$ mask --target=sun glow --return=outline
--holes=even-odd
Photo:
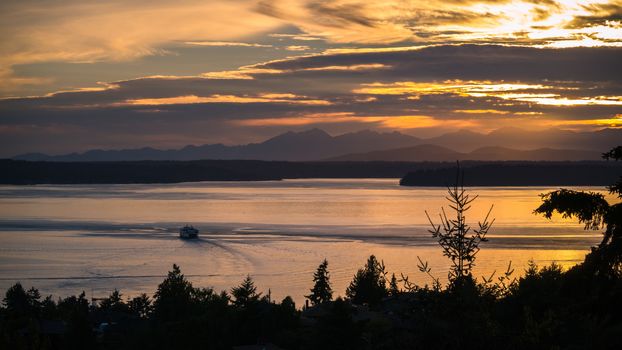
[[[486,81],[474,81],[449,80],[441,82],[410,82],[378,83],[364,84],[362,88],[353,90],[353,93],[360,94],[385,95],[411,95],[415,96],[419,95],[442,94],[449,93],[467,96],[479,97],[486,96],[493,96],[495,92],[503,92],[521,90],[539,90],[552,88],[552,86],[537,84],[511,83]]]
[[[550,121],[546,123],[551,126],[572,126],[587,126],[608,127],[617,128],[622,127],[622,114],[618,114],[611,118],[599,119],[577,120],[568,120]]]
[[[537,105],[560,106],[579,106],[594,105],[613,106],[622,105],[622,96],[606,96],[570,97],[564,96],[559,93],[547,92],[551,91],[562,92],[579,90],[575,87],[547,85],[542,84],[510,83],[505,82],[448,80],[441,82],[405,82],[364,84],[362,88],[351,91],[356,94],[381,95],[407,95],[409,100],[418,100],[421,96],[443,94],[454,94],[458,96],[484,98],[491,97],[511,101],[532,103]],[[457,113],[479,113],[462,110]]]
[[[435,127],[440,126],[471,127],[476,125],[474,121],[452,120],[440,120],[430,116],[422,115],[386,116],[360,116],[350,112],[339,112],[337,113],[324,113],[310,114],[294,117],[247,119],[232,120],[232,124],[247,126],[301,126],[319,124],[348,123],[375,124],[376,126],[391,129],[414,129]]]
[[[299,96],[292,94],[272,94],[269,93],[256,96],[214,95],[203,97],[194,95],[160,98],[153,98],[137,99],[127,100],[119,105],[167,105],[188,104],[211,103],[280,103],[310,105],[329,105],[332,103],[326,100],[308,99],[304,96]]]

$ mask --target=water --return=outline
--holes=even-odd
[[[17,281],[39,288],[42,293],[63,296],[86,291],[88,296],[103,297],[117,287],[126,297],[142,292],[152,294],[175,262],[196,286],[228,289],[237,284],[248,274],[254,277],[260,291],[270,292],[277,300],[289,294],[300,304],[312,286],[312,273],[323,258],[327,258],[336,295],[342,295],[352,276],[371,253],[383,260],[389,273],[404,274],[421,284],[431,281],[416,268],[417,257],[430,262],[432,273],[444,280],[449,264],[428,232],[429,224],[425,215],[426,209],[434,219],[442,206],[446,206],[445,189],[400,187],[397,179],[307,179],[269,182],[251,182],[237,183],[213,182],[157,185],[70,185],[0,186],[0,290],[4,290]],[[559,217],[548,220],[531,213],[541,202],[537,195],[555,188],[496,187],[468,189],[479,196],[467,216],[467,222],[476,224],[493,204],[494,225],[478,256],[475,274],[479,276],[504,271],[510,261],[520,275],[530,258],[541,264],[557,262],[566,267],[576,264],[601,237],[598,231],[584,231],[582,225]],[[201,238],[193,242],[177,239],[177,228],[188,223],[201,229]],[[603,188],[580,188],[602,192]]]

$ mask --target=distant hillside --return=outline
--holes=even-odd
[[[372,152],[351,154],[327,159],[329,161],[405,161],[409,162],[428,161],[444,161],[467,160],[494,161],[502,160],[507,161],[515,160],[538,161],[563,161],[600,160],[601,152],[580,150],[553,149],[547,148],[532,150],[519,150],[502,147],[483,147],[467,153],[457,152],[444,147],[426,144],[417,146]]]
[[[468,186],[579,186],[593,185],[604,186],[615,182],[622,172],[622,164],[616,162],[504,162],[502,163],[474,164],[469,167],[464,167],[464,183]],[[419,169],[408,173],[400,181],[401,186],[438,186],[445,187],[455,183],[457,169],[446,167],[433,169]]]
[[[520,150],[530,150],[542,148],[584,150],[603,152],[620,144],[622,139],[622,128],[608,128],[592,132],[576,132],[567,130],[551,129],[536,131],[510,127],[506,127],[484,134],[466,130],[462,130],[423,140],[424,143],[439,145],[463,152],[471,152],[479,148],[491,146],[503,147]]]
[[[405,161],[409,162],[426,161],[454,161],[460,158],[461,153],[452,150],[441,146],[427,144],[381,151],[375,151],[371,152],[350,154],[326,159],[328,161]]]
[[[92,150],[82,153],[74,153],[63,155],[50,155],[39,153],[30,153],[17,156],[12,159],[39,161],[128,161],[151,160],[255,160],[310,161],[329,159],[334,160],[437,161],[463,159],[502,160],[571,160],[598,159],[598,154],[619,145],[622,139],[622,129],[605,129],[594,132],[577,132],[561,130],[528,131],[516,128],[504,128],[485,134],[462,130],[432,138],[422,139],[397,132],[383,133],[367,130],[333,136],[319,129],[297,132],[286,132],[260,143],[232,146],[220,144],[209,144],[198,146],[191,145],[178,149],[162,150],[148,147],[135,149],[109,150]]]
[[[390,133],[380,133],[368,130],[336,136],[332,136],[319,129],[314,129],[302,132],[288,132],[259,143],[235,146],[227,146],[220,144],[210,144],[199,146],[189,146],[176,150],[160,150],[152,148],[148,148],[117,150],[93,150],[82,153],[76,153],[54,156],[38,153],[25,154],[14,157],[14,159],[37,161],[43,160],[48,161],[127,161],[150,160],[198,160],[202,159],[227,160],[233,159],[242,160],[281,160],[300,161],[317,160],[344,154],[411,146],[419,142],[418,138],[396,132]]]
[[[297,162],[242,160],[161,161],[91,162],[60,162],[5,160],[0,160],[0,184],[111,184],[134,183],[165,183],[211,181],[246,181],[306,178],[399,178],[409,173],[403,180],[403,185],[442,186],[453,182],[455,178],[455,162]],[[483,162],[465,161],[460,164],[465,171],[465,180],[468,185],[550,185],[554,186],[569,185],[606,185],[616,180],[622,171],[622,162],[506,162]]]
[[[569,149],[559,149],[543,148],[531,150],[519,150],[501,147],[483,147],[465,154],[464,160],[485,160],[489,161],[502,160],[521,160],[544,161],[569,161],[592,160],[601,160],[602,152],[596,151]]]

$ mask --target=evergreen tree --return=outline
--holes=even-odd
[[[6,292],[3,302],[9,312],[24,315],[35,316],[38,312],[41,304],[40,300],[41,296],[38,290],[33,287],[31,287],[27,292],[18,281],[17,283],[9,288]]]
[[[304,297],[310,300],[313,305],[317,305],[332,300],[332,290],[330,282],[330,278],[328,270],[328,263],[325,258],[322,263],[318,267],[316,271],[313,276],[314,286],[311,290],[311,294]]]
[[[233,297],[233,305],[243,308],[247,308],[257,303],[261,296],[261,293],[256,293],[257,288],[255,287],[254,282],[250,276],[251,275],[247,275],[243,282],[237,287],[232,288],[231,293]]]
[[[128,310],[127,306],[122,299],[122,295],[119,291],[115,289],[108,298],[102,300],[99,306],[101,310],[106,311],[125,312]]]
[[[454,215],[453,219],[442,209],[439,215],[441,224],[437,225],[433,221],[426,210],[425,213],[432,227],[429,231],[438,241],[443,250],[443,255],[449,258],[452,263],[448,276],[451,284],[456,286],[461,284],[463,279],[472,279],[471,273],[475,263],[476,256],[480,249],[480,242],[487,242],[486,235],[494,222],[494,220],[489,220],[493,207],[492,205],[483,221],[478,222],[478,228],[472,228],[466,221],[466,212],[471,208],[471,204],[478,196],[472,196],[464,189],[463,180],[463,174],[458,163],[456,175],[456,181],[453,187],[448,186],[447,197]]]
[[[377,304],[383,297],[387,296],[388,292],[386,286],[386,273],[384,263],[378,261],[374,255],[371,255],[368,259],[366,264],[363,268],[358,270],[352,281],[346,291],[346,296],[355,304],[361,304],[366,303],[372,305]]]
[[[59,301],[58,308],[61,318],[67,322],[67,332],[65,335],[68,341],[65,349],[90,349],[95,348],[95,339],[89,318],[89,302],[84,291],[77,296],[71,296]]]
[[[132,314],[137,316],[141,318],[148,318],[151,313],[153,309],[152,303],[149,297],[146,293],[142,293],[142,294],[129,300],[127,304],[129,310]]]
[[[395,275],[395,273],[393,273],[389,284],[389,295],[394,296],[398,295],[400,292],[400,290],[397,283],[397,279]]]
[[[156,317],[165,320],[172,320],[181,318],[188,314],[191,309],[193,288],[191,283],[185,277],[178,266],[174,263],[173,270],[168,272],[167,278],[159,285],[154,297],[154,310]]]
[[[9,311],[21,314],[25,313],[29,310],[30,306],[30,301],[27,292],[19,282],[7,289],[3,302],[6,307]]]

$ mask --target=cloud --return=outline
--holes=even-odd
[[[486,110],[478,109],[468,109],[464,110],[454,110],[455,113],[476,114],[480,115],[499,114],[507,114],[511,113],[509,111],[505,111],[493,109],[484,109]]]
[[[297,34],[275,33],[267,35],[270,37],[282,39],[285,38],[293,40],[304,41],[321,41],[325,39],[319,37],[315,37],[304,33]]]
[[[188,45],[199,46],[206,46],[225,47],[232,46],[245,47],[249,47],[268,48],[273,47],[272,45],[252,43],[237,42],[215,41],[188,41],[183,43]]]
[[[512,101],[525,102],[542,105],[565,106],[590,105],[601,105],[622,106],[622,96],[584,96],[577,98],[562,97],[562,94],[572,90],[578,91],[582,88],[578,86],[570,86],[566,84],[557,84],[551,85],[482,81],[471,81],[450,80],[441,82],[424,83],[416,82],[398,82],[387,84],[379,83],[365,84],[363,88],[352,90],[356,94],[379,95],[407,95],[409,100],[419,100],[421,96],[432,95],[450,94],[462,96],[485,98],[494,98]]]
[[[571,29],[590,27],[601,25],[608,25],[612,22],[618,22],[622,21],[622,1],[614,1],[610,2],[585,4],[583,7],[585,11],[584,14],[578,15],[574,17],[566,23],[565,28],[573,28]]]
[[[380,1],[306,0],[231,0],[131,1],[86,2],[77,0],[39,1],[5,0],[0,5],[0,31],[4,38],[0,49],[0,95],[18,96],[21,86],[51,84],[47,78],[20,75],[16,67],[27,64],[60,62],[75,63],[125,62],[150,57],[177,55],[174,45],[221,47],[268,47],[274,43],[257,39],[305,41],[305,45],[285,45],[283,51],[303,51],[307,45],[312,50],[317,45],[348,46],[343,50],[357,50],[362,45],[386,46],[399,43],[403,46],[478,43],[560,48],[584,46],[622,46],[622,2],[618,0],[569,0],[563,1],[503,0],[499,1],[479,0]],[[277,33],[282,28],[294,28],[296,33]]]
[[[285,49],[289,51],[305,51],[310,50],[310,47],[305,45],[289,45],[291,46],[286,46]]]
[[[280,26],[281,22],[255,12],[254,1],[249,0],[225,1],[213,1],[185,0],[172,2],[139,0],[130,2],[121,1],[89,2],[70,0],[39,2],[6,0],[0,6],[0,31],[4,39],[0,48],[0,67],[10,67],[20,64],[43,62],[86,62],[134,60],[143,57],[169,53],[161,48],[167,44],[183,41],[230,41],[259,32],[272,30]],[[15,74],[10,69],[1,72],[0,80],[4,81]],[[2,82],[0,89],[10,91],[15,87]]]
[[[622,102],[622,73],[618,68],[622,58],[622,48],[579,48],[557,49],[487,45],[429,45],[414,48],[332,51],[264,62],[225,72],[214,72],[198,76],[154,76],[106,83],[97,88],[66,91],[39,97],[0,100],[0,134],[4,156],[47,148],[61,152],[97,147],[111,148],[144,146],[179,147],[189,143],[240,143],[256,141],[289,129],[317,126],[333,131],[367,128],[409,131],[448,130],[459,127],[486,130],[506,125],[571,127],[585,129],[618,125]]]
[[[327,1],[265,0],[260,2],[258,11],[272,17],[286,20],[310,35],[321,36],[330,41],[342,43],[374,43],[383,44],[402,41],[425,43],[498,43],[532,45],[547,45],[563,39],[569,46],[580,37],[591,37],[591,27],[599,25],[610,31],[616,31],[622,10],[622,1],[577,0],[558,1],[492,1],[464,0],[452,1],[436,0],[411,2],[398,0],[377,2],[331,0]],[[597,36],[592,38],[602,46],[614,45],[622,40],[620,33],[616,33],[610,40]]]
[[[268,93],[255,96],[215,95],[202,97],[194,95],[177,96],[173,97],[155,98],[130,99],[113,105],[118,106],[128,105],[133,106],[150,106],[173,105],[201,104],[214,103],[231,103],[235,104],[244,103],[280,103],[291,104],[314,105],[330,105],[331,103],[325,100],[309,99],[304,96],[299,96],[287,93],[283,94]]]
[[[272,61],[267,63],[254,65],[253,69],[268,69],[284,71],[296,71],[302,74],[305,69],[332,66],[351,66],[374,63],[392,67],[390,70],[372,70],[366,73],[368,79],[395,81],[399,76],[403,80],[413,79],[417,81],[435,79],[534,81],[547,80],[618,81],[622,79],[622,71],[616,68],[622,59],[622,49],[608,47],[590,48],[570,48],[565,50],[493,45],[435,45],[431,46],[365,49],[338,51],[332,50],[323,55],[313,55],[303,58],[296,58]]]

